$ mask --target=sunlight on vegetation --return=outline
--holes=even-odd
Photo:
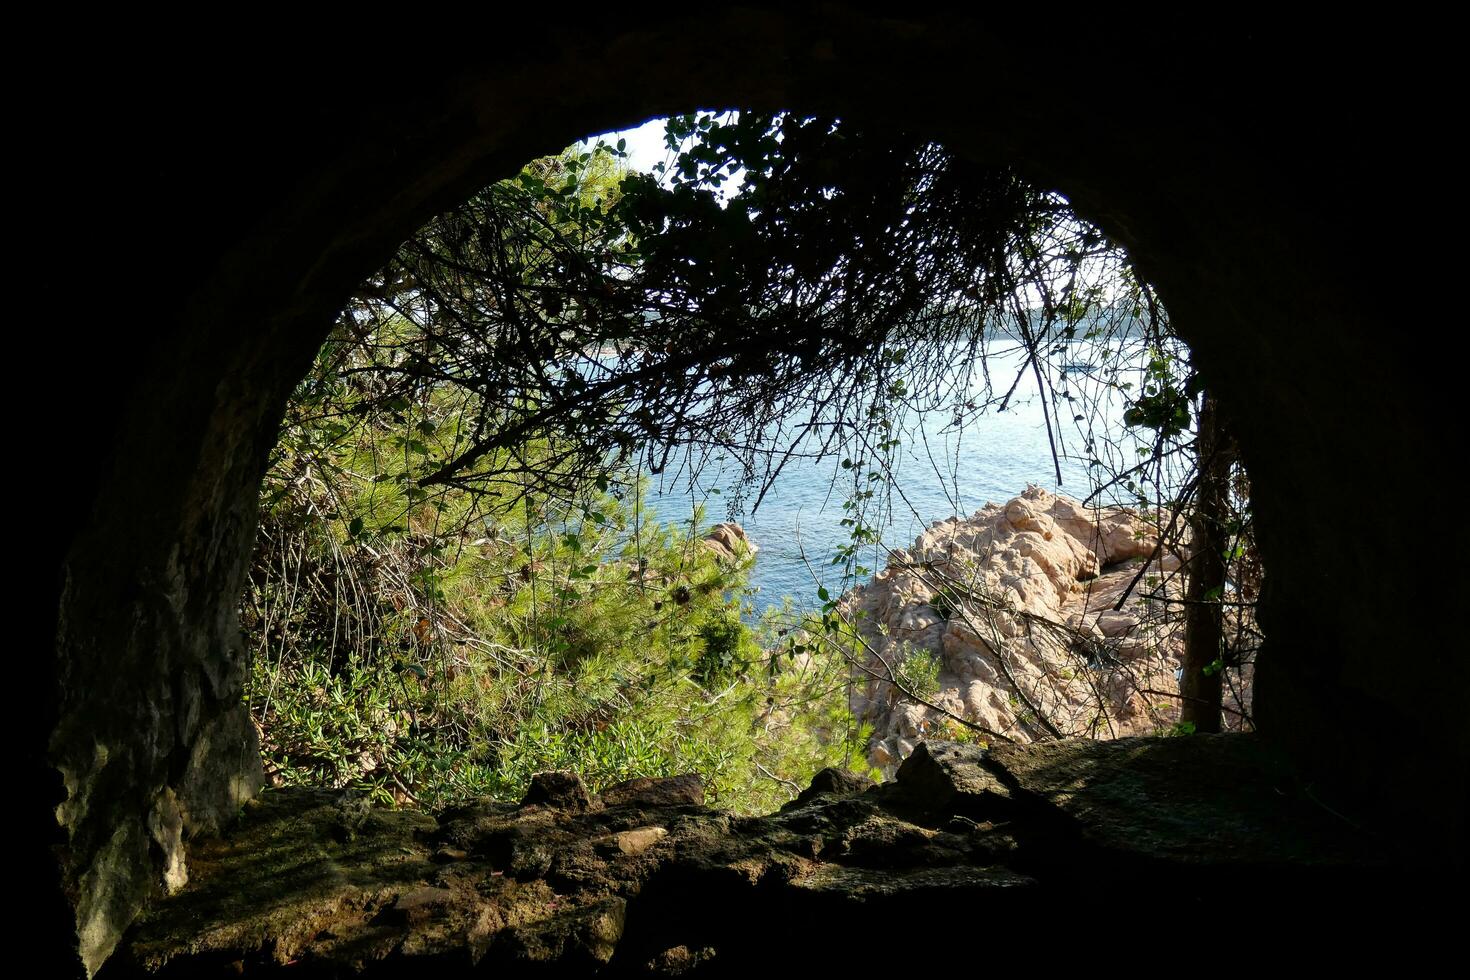
[[[351,385],[352,343],[329,343],[296,401],[263,493],[262,532],[245,607],[246,624],[256,643],[251,701],[274,782],[362,787],[381,799],[437,805],[481,794],[518,800],[533,772],[575,768],[595,787],[634,776],[696,772],[704,776],[712,800],[733,810],[767,810],[789,798],[785,783],[804,784],[818,767],[850,762],[863,737],[846,725],[844,680],[828,666],[766,663],[761,649],[765,628],[748,629],[739,619],[746,564],[723,562],[687,530],[638,522],[638,483],[591,485],[570,503],[528,487],[510,510],[491,508],[464,490],[419,491],[405,476],[419,460],[431,463],[452,448],[459,419],[455,403],[435,396],[415,405],[367,400]]]
[[[824,557],[851,583],[871,577],[889,553],[880,531],[901,491],[893,465],[925,414],[942,413],[958,431],[981,415],[1010,409],[1022,382],[1037,389],[1058,479],[1067,453],[1087,461],[1097,495],[1131,504],[1163,526],[1195,493],[1197,380],[1157,301],[1123,255],[1052,196],[1007,171],[975,168],[916,136],[866,133],[829,121],[746,114],[678,116],[667,124],[670,164],[656,176],[628,172],[622,145],[580,144],[486,189],[420,230],[352,299],[293,400],[262,491],[260,539],[243,608],[253,661],[249,699],[273,783],[360,788],[379,800],[437,806],[479,795],[518,800],[536,771],[574,769],[595,789],[629,777],[698,772],[714,805],[746,813],[770,810],[791,798],[824,765],[866,770],[869,735],[850,713],[852,685],[874,669],[840,600],[822,587],[810,612],[790,601],[756,616],[748,585],[752,557],[707,547],[704,513],[672,526],[649,518],[647,475],[725,455],[741,465],[733,500],[761,499],[784,469],[830,458],[842,475],[844,545]],[[914,649],[877,667],[901,695],[926,702],[940,690],[943,657]],[[952,584],[937,586],[930,605],[945,620],[989,602]],[[948,710],[930,736],[976,740],[1004,736]],[[992,375],[991,340],[1006,337],[1021,355],[1015,377]],[[1223,526],[1242,556],[1251,549],[1243,492]],[[1032,709],[1040,738],[1058,730]],[[1222,602],[1224,584],[1195,605]]]

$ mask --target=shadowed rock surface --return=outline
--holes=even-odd
[[[1360,798],[1343,812],[1386,833],[1436,839],[1463,863],[1469,729],[1461,723],[1467,665],[1458,617],[1402,614],[1423,607],[1425,536],[1409,531],[1351,533],[1323,496],[1376,479],[1448,487],[1462,418],[1440,403],[1460,386],[1460,324],[1451,316],[1403,315],[1406,284],[1422,283],[1424,256],[1456,255],[1459,155],[1451,150],[1460,84],[1453,33],[1406,13],[1301,20],[1231,11],[1194,26],[1186,18],[1100,8],[1040,23],[1032,9],[940,4],[893,7],[833,2],[603,9],[569,16],[496,9],[493,29],[441,32],[412,72],[365,70],[362,52],[382,50],[382,35],[297,31],[191,47],[129,15],[134,31],[43,31],[80,95],[73,112],[53,86],[22,106],[40,182],[24,182],[37,229],[66,240],[35,255],[70,255],[79,228],[104,228],[118,245],[80,276],[71,262],[42,263],[67,311],[41,343],[65,347],[66,397],[48,428],[84,435],[85,458],[63,458],[46,486],[57,521],[41,571],[48,640],[24,699],[39,719],[22,727],[21,821],[40,868],[36,898],[57,976],[98,968],[142,908],[196,874],[192,843],[215,833],[261,783],[257,745],[240,700],[247,662],[235,614],[254,536],[259,483],[287,401],[349,295],[418,225],[471,192],[576,138],[703,106],[823,113],[933,137],[969,161],[1002,163],[1066,197],[1138,261],[1234,424],[1252,481],[1266,582],[1254,709],[1259,726],[1303,768]],[[1445,595],[1464,595],[1465,570],[1449,562]],[[889,941],[901,930],[889,922],[866,945]],[[696,945],[671,962],[708,963]]]
[[[950,929],[982,929],[997,961],[1022,956],[1038,938],[1063,939],[1073,927],[1059,914],[1085,908],[1089,928],[1138,934],[1139,918],[1167,903],[1169,923],[1196,910],[1250,910],[1256,942],[1269,942],[1298,927],[1303,906],[1344,924],[1369,915],[1380,927],[1386,920],[1379,896],[1427,908],[1426,869],[1395,853],[1394,841],[1367,837],[1314,799],[1281,758],[1249,735],[1032,744],[986,752],[968,744],[925,743],[906,761],[894,783],[875,785],[827,771],[779,814],[738,819],[702,807],[693,777],[635,780],[591,797],[572,774],[548,775],[520,806],[487,801],[438,814],[372,809],[330,790],[272,790],[253,802],[228,837],[193,850],[191,883],[137,924],[103,976],[290,975],[729,975],[792,965],[858,966],[896,955],[927,956],[917,935],[899,948],[873,942],[920,915],[923,935],[938,943]],[[1151,956],[1194,938],[1185,930],[1145,930]]]

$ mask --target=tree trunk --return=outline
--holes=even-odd
[[[1226,523],[1229,511],[1229,475],[1234,453],[1213,398],[1208,391],[1203,394],[1198,429],[1197,455],[1200,472],[1191,519],[1191,553],[1186,591],[1185,649],[1180,689],[1182,699],[1181,722],[1193,724],[1196,732],[1219,732],[1221,728],[1222,679],[1224,660],[1223,596],[1226,577],[1226,566],[1223,553],[1227,545]]]

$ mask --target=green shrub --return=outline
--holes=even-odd
[[[449,353],[450,365],[482,354],[487,337],[468,338],[382,312],[380,286],[414,295],[412,261],[369,288],[347,311],[292,401],[262,489],[258,545],[241,611],[253,656],[248,699],[272,783],[358,788],[383,801],[437,805],[479,795],[518,799],[537,770],[574,768],[595,787],[632,776],[698,772],[713,802],[737,810],[768,809],[786,800],[821,766],[854,763],[864,739],[847,712],[849,676],[841,665],[764,656],[772,627],[742,622],[746,567],[724,568],[700,541],[701,514],[683,528],[640,523],[640,476],[610,458],[600,467],[577,449],[590,420],[571,420],[458,468],[455,483],[432,478],[484,436],[484,421],[502,407],[451,374],[425,375],[420,360]],[[611,157],[576,154],[531,164],[507,193],[524,194],[552,179],[562,188],[530,224],[596,221],[622,178]],[[522,245],[527,275],[554,258],[534,235]]]
[[[926,650],[915,650],[906,648],[894,660],[893,666],[895,678],[906,692],[924,698],[928,698],[940,691],[939,676],[942,664],[941,658],[934,653]]]
[[[436,806],[476,796],[519,799],[535,771],[576,769],[594,788],[634,776],[698,772],[714,804],[746,812],[778,807],[825,764],[857,764],[865,735],[850,722],[844,671],[764,658],[761,631],[741,621],[746,569],[723,567],[700,541],[698,513],[689,528],[634,523],[641,488],[634,477],[557,496],[531,486],[517,487],[512,506],[453,490],[424,494],[412,477],[451,450],[460,419],[432,397],[419,405],[358,408],[353,396],[315,376],[304,387],[263,489],[260,538],[242,611],[253,655],[249,700],[272,783],[352,787],[383,801]],[[548,453],[547,446],[530,445],[522,454]]]

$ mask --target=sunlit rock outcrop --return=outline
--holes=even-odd
[[[731,522],[724,522],[714,526],[703,539],[702,544],[721,561],[731,564],[739,564],[753,559],[760,549],[749,537],[741,525]]]
[[[967,519],[951,519],[931,525],[908,550],[898,550],[872,582],[848,592],[840,605],[856,624],[865,683],[854,692],[853,709],[860,719],[875,726],[870,760],[889,774],[922,738],[967,732],[957,717],[983,726],[970,737],[992,744],[1064,735],[1103,738],[1152,733],[1170,727],[1178,718],[1176,670],[1182,653],[1183,621],[1175,600],[1182,594],[1181,555],[1159,547],[1160,516],[1121,508],[1095,508],[1032,486],[1003,505],[990,504]],[[928,706],[903,693],[920,694]]]

